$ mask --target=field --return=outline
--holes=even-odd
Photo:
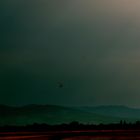
[[[0,133],[0,140],[140,140],[140,131],[136,130],[137,131],[133,130],[134,131],[130,130],[99,130],[95,131],[95,130],[93,131],[73,131],[49,132],[50,133],[46,132],[12,132]]]

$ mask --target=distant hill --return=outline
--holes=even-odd
[[[124,118],[130,118],[128,119],[136,118],[140,120],[140,109],[125,107],[127,106],[98,106],[94,107],[79,107],[80,110],[85,111],[92,113],[96,113],[102,115],[115,117]]]
[[[69,123],[73,121],[77,121],[81,123],[95,123],[93,124],[106,123],[118,122],[122,119],[118,117],[112,117],[104,115],[100,115],[91,111],[89,111],[91,109],[92,111],[92,108],[85,108],[84,110],[75,108],[66,107],[50,105],[31,105],[20,107],[12,107],[8,106],[0,105],[0,125],[23,125],[37,123],[59,124],[64,123]],[[86,111],[87,109],[88,111]]]

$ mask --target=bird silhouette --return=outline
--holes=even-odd
[[[63,88],[64,86],[62,82],[58,82],[58,86],[59,88]]]

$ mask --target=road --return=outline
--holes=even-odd
[[[0,140],[94,140],[129,140],[140,140],[140,130],[134,131],[136,130],[131,131],[127,130],[128,131],[120,130],[99,130],[95,131],[96,130],[92,131],[67,131],[45,132],[12,132],[0,133]]]

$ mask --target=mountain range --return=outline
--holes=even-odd
[[[140,118],[140,109],[138,108],[131,108],[126,106],[118,105],[119,106],[115,105],[117,106],[109,105],[111,106],[98,106],[90,107],[92,106],[88,107],[90,106],[86,107],[79,107],[80,110],[81,108],[81,110],[93,113],[96,113],[102,115],[115,117],[126,118]]]
[[[28,105],[20,107],[1,105],[0,106],[0,124],[1,126],[6,125],[24,125],[37,123],[42,124],[40,123],[54,124],[71,123],[69,122],[77,121],[81,123],[88,124],[96,124],[105,123],[103,124],[112,123],[116,123],[121,121],[119,120],[124,120],[128,122],[134,122],[140,120],[140,109],[136,109],[123,106],[109,106],[79,107],[66,107],[54,105]]]

